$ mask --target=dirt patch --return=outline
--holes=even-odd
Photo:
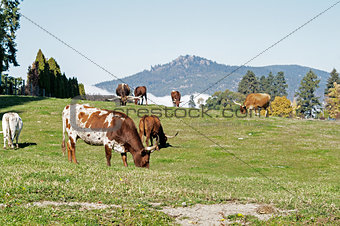
[[[43,207],[51,205],[54,206],[79,206],[82,208],[80,209],[85,209],[89,210],[96,209],[114,208],[121,208],[121,206],[119,205],[110,205],[98,203],[77,202],[58,202],[48,201],[44,201],[42,202],[36,202],[28,204],[28,206],[34,206]]]
[[[183,225],[190,225],[194,224],[201,225],[213,225],[228,224],[236,221],[233,219],[228,219],[228,216],[234,215],[239,217],[241,219],[245,216],[253,216],[261,220],[265,221],[272,217],[272,216],[285,214],[288,211],[282,211],[275,208],[269,205],[251,204],[253,203],[246,204],[230,203],[225,204],[221,204],[205,205],[199,204],[189,207],[178,207],[176,208],[164,207],[161,211],[171,216],[176,218],[176,223]]]

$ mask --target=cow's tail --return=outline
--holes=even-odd
[[[61,144],[63,155],[65,155],[66,151],[65,137],[66,121],[66,117],[64,117],[64,113],[63,112],[62,117],[63,128],[62,132],[63,136],[62,145]]]

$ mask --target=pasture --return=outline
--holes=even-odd
[[[294,210],[288,215],[271,218],[267,224],[316,223],[339,224],[340,164],[340,122],[288,119],[272,117],[268,118],[222,118],[219,111],[209,111],[214,117],[185,118],[178,119],[161,117],[161,121],[166,134],[172,135],[178,130],[180,135],[168,141],[172,146],[154,152],[150,159],[150,169],[136,168],[132,161],[132,155],[128,154],[128,169],[123,166],[120,154],[114,152],[111,160],[112,166],[107,168],[104,147],[91,146],[78,139],[76,153],[79,164],[71,164],[61,152],[62,130],[61,111],[72,100],[66,99],[0,96],[0,116],[9,111],[15,111],[21,116],[24,125],[19,142],[22,148],[4,150],[1,135],[0,162],[0,224],[133,224],[146,225],[173,224],[175,219],[158,210],[164,207],[181,206],[184,201],[189,206],[197,204],[212,204],[233,202],[269,204],[284,210]],[[28,206],[31,203],[44,201],[92,203],[122,206],[102,209],[85,208],[78,205],[46,206]],[[83,101],[95,107],[110,109],[116,108],[113,103]],[[129,115],[138,126],[139,119],[132,110]],[[257,224],[264,223],[254,218],[247,218],[248,223]],[[130,104],[126,107],[137,109],[142,107]]]

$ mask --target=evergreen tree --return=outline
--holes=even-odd
[[[61,77],[61,71],[59,66],[55,60],[53,57],[49,58],[47,62],[49,66],[50,83],[51,91],[52,96],[61,98],[61,92],[60,88],[61,82],[60,83]]]
[[[25,93],[28,95],[35,96],[39,96],[39,64],[38,62],[34,62],[32,66],[33,67],[29,66],[28,70],[27,79],[27,84],[25,88]]]
[[[246,76],[245,74],[240,82],[239,81],[238,88],[238,92],[239,92],[246,95],[252,93],[257,93],[259,90],[259,84],[258,80],[255,75],[252,71],[248,70],[246,74]]]
[[[298,105],[300,105],[300,107],[297,111],[298,113],[303,115],[308,118],[312,117],[315,112],[317,111],[317,107],[321,105],[319,101],[319,98],[315,96],[315,92],[319,85],[320,80],[317,79],[317,76],[311,69],[303,78],[301,81],[300,86],[297,93],[296,93]]]
[[[274,85],[275,83],[274,99],[277,96],[283,97],[288,95],[286,90],[288,86],[285,79],[284,72],[278,72],[276,76],[275,75],[275,80]]]
[[[40,92],[42,95],[43,91],[42,92],[43,88],[45,91],[45,95],[48,97],[51,91],[50,88],[50,82],[49,67],[46,61],[46,59],[41,50],[40,48],[37,54],[36,59],[35,61],[38,62],[39,68],[38,67],[39,78],[39,82]]]
[[[20,16],[19,11],[19,0],[0,0],[0,65],[0,75],[4,71],[8,70],[10,64],[15,66],[19,66],[16,59],[16,50],[17,52],[15,40],[16,36],[16,32],[19,27],[19,20]]]
[[[337,82],[335,83],[340,84],[340,80],[339,73],[338,74],[335,68],[334,68],[330,74],[330,77],[328,78],[324,94],[327,95],[329,93],[329,89],[332,88],[334,88],[334,82]]]
[[[260,77],[259,86],[259,92],[264,93],[266,93],[269,88],[269,86],[267,78],[263,75],[263,76]]]
[[[190,98],[189,102],[188,105],[189,103],[189,108],[195,108],[196,106],[194,99],[194,95],[191,95]]]
[[[265,93],[269,94],[271,96],[271,100],[274,100],[275,96],[275,78],[273,74],[271,73],[273,72],[270,72],[267,78],[267,89]]]

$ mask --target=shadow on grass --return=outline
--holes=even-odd
[[[0,95],[0,110],[4,108],[10,107],[18,105],[20,105],[24,104],[28,102],[44,100],[46,98],[42,97],[22,96],[18,96]]]
[[[20,149],[25,148],[30,146],[34,146],[38,144],[36,143],[24,142],[26,143],[19,143],[19,147]]]

